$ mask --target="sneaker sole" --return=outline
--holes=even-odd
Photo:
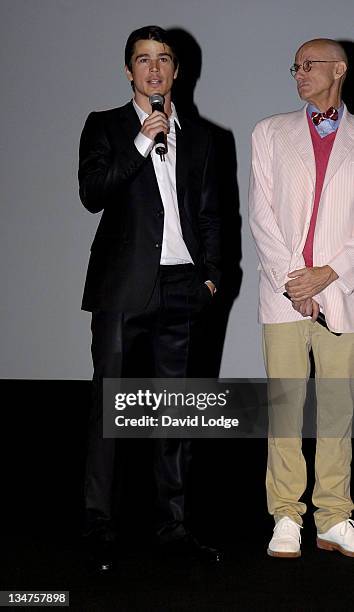
[[[267,550],[267,554],[272,557],[281,558],[299,558],[301,555],[301,550],[300,550],[296,552],[282,552],[274,551],[268,548]]]
[[[346,556],[353,557],[354,557],[354,552],[349,551],[340,546],[339,544],[318,538],[317,539],[317,547],[320,549],[330,551],[337,551]]]

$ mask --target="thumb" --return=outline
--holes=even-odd
[[[319,305],[315,300],[312,300],[312,321],[314,322],[316,321],[320,310]]]

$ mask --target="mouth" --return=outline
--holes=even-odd
[[[146,82],[148,82],[148,84],[154,87],[156,86],[160,86],[162,84],[162,80],[160,79],[150,79]]]

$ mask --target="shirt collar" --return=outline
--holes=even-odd
[[[144,121],[149,115],[142,109],[140,107],[136,102],[134,98],[133,98],[132,102],[135,110],[138,116],[141,123],[141,125]],[[175,121],[180,129],[181,129],[181,125],[177,115],[176,109],[172,101],[171,103],[171,107],[172,111],[170,116],[169,118],[170,126],[174,128],[174,123]]]

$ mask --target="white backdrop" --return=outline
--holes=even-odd
[[[261,117],[295,109],[301,105],[288,70],[296,50],[303,41],[320,36],[342,39],[353,39],[354,9],[352,0],[247,0],[153,0],[149,2],[109,0],[2,0],[0,5],[2,94],[1,98],[2,172],[1,255],[1,347],[0,378],[77,379],[91,378],[90,345],[90,315],[79,310],[90,244],[99,219],[82,208],[77,193],[77,149],[82,126],[89,111],[122,105],[131,97],[131,91],[123,71],[123,55],[126,38],[133,29],[149,24],[183,28],[196,39],[202,50],[203,66],[194,99],[202,115],[232,131],[236,140],[243,234],[243,281],[240,294],[231,313],[222,362],[222,376],[255,377],[264,375],[260,346],[260,329],[257,323],[257,261],[247,222],[247,194],[250,158],[250,137],[253,126]]]

